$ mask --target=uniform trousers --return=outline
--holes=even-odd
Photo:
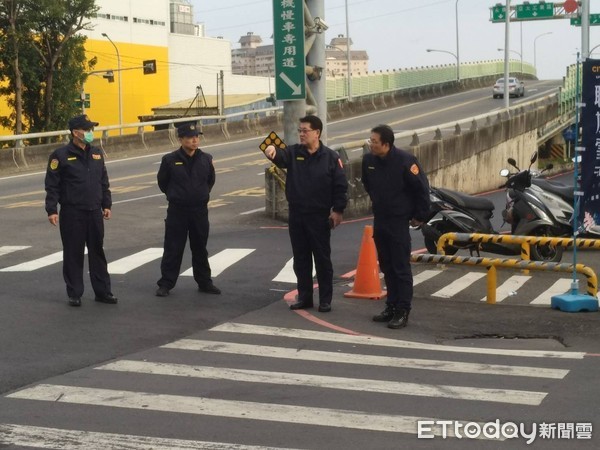
[[[379,265],[384,274],[384,278],[387,289],[387,304],[394,307],[409,310],[410,312],[413,294],[413,280],[410,261],[411,249],[411,240],[408,220],[396,217],[374,217],[374,239],[378,254]]]
[[[105,297],[111,294],[111,283],[107,268],[107,262],[103,248],[104,230],[103,214],[100,208],[93,210],[82,210],[68,206],[62,206],[59,215],[59,225],[63,249],[63,275],[66,285],[67,295],[72,298],[77,298],[82,296],[84,292],[83,273],[85,247],[87,246],[90,278],[95,295],[99,297]]]
[[[193,276],[198,286],[203,287],[212,282],[211,277],[211,271],[208,260],[207,244],[209,232],[208,208],[191,208],[179,207],[169,204],[167,211],[167,217],[165,221],[164,251],[161,263],[161,278],[156,284],[170,290],[175,286],[179,275],[184,251],[188,236],[192,255]]]
[[[331,258],[329,212],[307,214],[290,211],[289,216],[289,232],[294,259],[293,268],[297,279],[298,301],[309,304],[313,304],[313,256],[319,289],[319,298],[320,304],[330,304],[332,299],[333,283],[333,269]]]

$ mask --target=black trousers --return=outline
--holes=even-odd
[[[87,211],[66,206],[61,208],[59,216],[59,223],[61,238],[63,245],[63,276],[66,284],[67,296],[72,297],[80,297],[84,294],[83,272],[85,247],[87,246],[90,278],[92,286],[96,296],[103,297],[112,293],[110,277],[107,270],[107,262],[103,248],[104,230],[104,223],[101,209]]]
[[[289,216],[289,231],[294,260],[293,267],[297,279],[298,301],[309,303],[313,303],[313,279],[312,275],[313,265],[313,256],[315,265],[319,290],[319,298],[320,304],[331,304],[333,287],[333,269],[331,258],[330,236],[331,232],[328,219],[329,213],[302,214],[290,211]]]
[[[190,247],[192,254],[192,263],[194,279],[199,286],[205,286],[211,282],[211,272],[208,260],[207,244],[209,232],[208,210],[204,208],[184,208],[168,205],[167,216],[165,223],[164,250],[161,264],[161,277],[157,283],[160,287],[164,287],[170,290],[175,286],[179,275],[186,242],[189,234]]]
[[[384,276],[387,289],[387,298],[386,303],[395,307],[410,310],[413,296],[413,280],[410,262],[411,246],[411,240],[408,220],[392,217],[374,217],[374,239],[378,254],[379,264]]]

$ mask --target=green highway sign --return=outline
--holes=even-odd
[[[589,18],[590,22],[590,25],[600,25],[600,14],[590,14]],[[575,17],[570,19],[570,24],[574,26],[581,26],[581,17]]]
[[[274,43],[276,99],[281,100],[303,100],[306,96],[306,85],[304,43],[304,0],[273,0]]]
[[[505,21],[506,19],[506,7],[501,5],[497,5],[492,8],[492,21],[495,22]]]
[[[527,4],[516,5],[516,19],[546,19],[554,17],[554,3],[541,3],[531,4],[525,3]]]

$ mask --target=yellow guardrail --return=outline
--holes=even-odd
[[[532,245],[546,245],[566,247],[572,247],[575,240],[571,238],[528,236],[501,234],[458,233],[445,233],[439,239],[437,245],[438,252],[444,256],[446,245],[451,245],[455,242],[470,243],[521,244],[521,258],[524,260],[530,260],[530,249]],[[576,247],[590,249],[600,249],[600,239],[582,239],[578,238],[576,241]]]
[[[496,304],[497,271],[497,267],[525,270],[551,271],[558,272],[576,272],[587,277],[587,294],[596,298],[598,291],[598,283],[597,276],[593,269],[582,264],[575,265],[566,263],[556,263],[515,259],[452,256],[424,254],[415,254],[411,256],[411,262],[442,264],[460,264],[474,266],[482,266],[487,268],[487,291],[486,302],[489,304]]]

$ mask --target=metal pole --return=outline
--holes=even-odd
[[[590,23],[590,5],[589,0],[581,0],[581,21],[582,43],[582,52],[581,59],[584,60],[590,57],[589,50],[589,39],[590,29],[589,31]]]
[[[537,75],[537,52],[536,47],[537,39],[543,36],[548,35],[553,33],[551,32],[547,32],[539,35],[534,38],[534,68],[536,71],[536,77]]]
[[[121,63],[120,54],[117,46],[112,40],[106,33],[102,33],[102,36],[106,37],[113,46],[115,50],[117,57],[118,84],[118,104],[119,126],[120,124],[119,134],[122,135],[123,133],[122,124],[123,126],[123,122],[122,93],[122,83],[121,79],[122,75],[121,68]]]
[[[509,85],[508,81],[509,77],[509,66],[510,32],[510,0],[506,0],[506,6],[505,29],[505,49],[504,72],[504,93],[503,97],[504,103],[504,107],[507,111],[509,108],[509,94],[508,89]]]
[[[321,135],[321,139],[325,144],[327,141],[327,110],[326,87],[326,76],[325,35],[324,30],[315,33],[315,39],[307,55],[307,65],[321,68],[321,76],[313,81],[308,78],[307,83],[314,98],[317,110],[317,114],[323,123],[323,129]],[[324,18],[325,11],[324,4],[324,0],[307,0],[307,5],[313,18],[315,17]]]
[[[348,1],[349,0],[345,0],[345,13],[346,27],[347,49],[347,74],[348,96],[348,101],[351,102],[352,100],[352,78],[351,55],[351,49],[349,29]]]
[[[457,81],[460,81],[460,59],[459,54],[459,31],[458,10],[458,4],[459,0],[456,0],[455,7],[455,12],[456,34],[456,51],[457,67],[456,71],[457,75]]]
[[[523,32],[522,23],[524,22],[520,22],[520,55],[521,59],[520,62],[521,70],[521,76],[523,73]]]

